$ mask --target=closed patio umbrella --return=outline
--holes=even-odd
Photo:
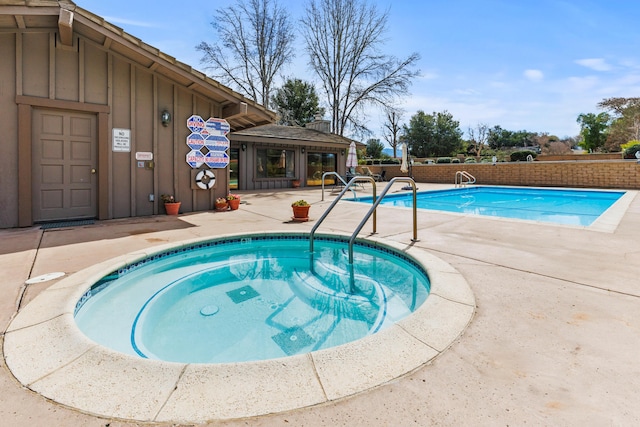
[[[405,142],[402,146],[402,161],[401,165],[400,170],[403,174],[408,172],[408,159],[407,161],[408,155],[408,148],[406,143]]]
[[[357,157],[356,146],[355,142],[352,141],[349,147],[346,163],[347,170],[349,170],[353,174],[354,170],[358,163],[357,162]]]

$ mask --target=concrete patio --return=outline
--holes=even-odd
[[[214,422],[210,425],[239,426],[302,425],[306,426],[375,425],[636,425],[640,423],[640,367],[637,361],[640,348],[640,197],[632,190],[628,202],[616,205],[599,224],[585,228],[433,212],[418,212],[418,246],[453,266],[463,275],[473,291],[477,305],[474,319],[453,345],[433,361],[400,378],[361,393],[321,405],[254,418]],[[220,213],[210,212],[182,215],[178,217],[160,216],[99,222],[89,226],[43,230],[39,228],[0,230],[0,265],[5,273],[1,281],[0,319],[3,333],[18,312],[56,280],[25,286],[26,279],[61,270],[68,275],[122,254],[170,242],[234,232],[277,230],[308,231],[336,195],[328,192],[323,202],[319,188],[298,190],[241,194],[244,202],[238,211]],[[54,425],[59,426],[130,426],[143,424],[120,419],[109,419],[71,409],[46,399],[21,385],[6,367],[3,356],[0,374],[0,420],[10,426]],[[378,237],[407,244],[411,237],[411,212],[404,208],[378,208]],[[360,221],[369,206],[341,201],[319,230],[350,233]],[[291,223],[290,203],[302,197],[312,203],[310,223]],[[419,183],[420,190],[448,187]],[[366,236],[372,228],[367,223],[360,236]]]

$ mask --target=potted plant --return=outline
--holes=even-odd
[[[231,210],[236,210],[239,208],[240,200],[240,196],[236,194],[229,193],[226,198],[227,201]]]
[[[215,204],[215,210],[218,211],[224,211],[228,210],[228,206],[227,199],[226,197],[220,197],[216,199]]]
[[[294,215],[293,219],[297,221],[308,221],[308,213],[310,208],[310,204],[306,201],[301,199],[292,203],[293,215]]]
[[[295,188],[301,187],[300,186],[301,182],[298,178],[294,178],[291,182],[292,182],[292,187]]]
[[[160,196],[164,205],[167,215],[178,215],[181,203],[175,199],[173,195],[164,194]]]

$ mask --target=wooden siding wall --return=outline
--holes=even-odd
[[[3,173],[0,179],[0,197],[5,205],[0,212],[0,229],[30,224],[18,216],[26,211],[18,202],[20,166],[19,161],[19,119],[17,99],[38,99],[38,107],[86,111],[95,111],[100,106],[107,107],[108,113],[98,126],[107,127],[97,131],[102,137],[98,164],[109,169],[98,173],[97,178],[109,181],[99,183],[98,210],[100,219],[119,218],[163,213],[164,209],[159,200],[162,193],[174,194],[182,203],[181,212],[197,211],[211,209],[215,198],[225,195],[228,187],[228,169],[216,170],[216,187],[210,191],[192,189],[192,170],[184,161],[188,150],[185,141],[190,132],[186,127],[186,119],[194,113],[205,118],[221,115],[222,106],[155,73],[150,69],[134,63],[100,45],[76,35],[72,47],[59,44],[55,28],[0,33],[0,110],[4,114],[0,124],[0,169]],[[131,129],[131,153],[111,152],[112,128]],[[135,157],[136,151],[153,152],[155,167],[152,171],[138,166]],[[160,115],[165,108],[172,114],[172,121],[168,127],[161,126]],[[149,202],[149,194],[154,194],[155,202]],[[24,163],[22,169],[31,169]]]
[[[18,225],[18,185],[17,181],[18,171],[18,131],[17,127],[18,119],[18,107],[15,102],[16,69],[15,62],[10,59],[16,57],[16,34],[0,33],[0,83],[0,111],[2,115],[0,122],[0,200],[1,204],[0,211],[0,227],[13,227]]]

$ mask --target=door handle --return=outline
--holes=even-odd
[[[96,174],[96,169],[94,168],[91,169],[91,174]]]

